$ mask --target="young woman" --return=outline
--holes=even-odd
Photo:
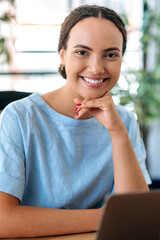
[[[143,190],[148,191],[148,186],[150,179],[145,166],[145,153],[144,146],[140,137],[138,127],[133,115],[122,107],[114,105],[110,91],[118,81],[122,60],[126,47],[126,31],[123,23],[119,16],[113,11],[104,7],[94,6],[81,6],[71,12],[62,25],[58,50],[61,60],[60,73],[66,79],[66,83],[62,88],[43,95],[34,94],[22,100],[12,103],[4,110],[1,118],[0,141],[0,237],[30,237],[92,231],[96,231],[106,195],[120,193]]]

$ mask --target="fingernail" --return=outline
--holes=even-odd
[[[81,106],[83,104],[76,104],[77,106]]]
[[[79,108],[77,106],[74,111],[76,112]]]
[[[79,116],[79,113],[78,113],[73,117],[76,118]]]

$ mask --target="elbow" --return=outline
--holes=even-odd
[[[9,228],[8,226],[7,228],[8,224],[4,224],[3,218],[2,220],[0,215],[0,239],[3,238],[10,238],[11,237],[9,233],[10,231],[9,232]]]
[[[15,234],[15,230],[13,226],[14,225],[11,220],[9,216],[9,214],[0,214],[0,239],[3,238],[11,238],[15,237],[14,234],[15,236],[14,232]]]

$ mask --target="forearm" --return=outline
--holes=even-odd
[[[115,192],[125,192],[139,190],[148,190],[148,186],[146,182],[139,164],[137,158],[130,140],[128,134],[127,130],[124,126],[121,131],[117,133],[115,132],[111,133],[113,158],[114,170],[114,172]]]
[[[96,231],[97,229],[99,219],[100,215],[100,210],[96,209],[87,210],[73,210],[51,209],[35,207],[17,206],[13,208],[8,212],[6,210],[5,212],[1,211],[0,230],[0,238],[27,237],[43,236],[54,235],[68,234],[73,233],[85,232]]]

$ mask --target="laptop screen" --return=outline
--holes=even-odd
[[[160,191],[154,191],[150,192],[141,192],[126,194],[117,194],[113,195],[107,200],[103,215],[100,223],[99,230],[97,236],[97,240],[139,240],[160,240]]]

